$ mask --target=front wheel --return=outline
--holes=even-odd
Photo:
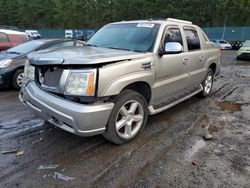
[[[131,141],[132,140],[139,134],[144,127],[146,123],[148,115],[147,104],[146,100],[145,99],[142,95],[137,92],[130,90],[126,90],[116,97],[114,101],[115,105],[112,111],[106,128],[106,132],[104,133],[104,137],[108,140],[116,144],[124,144]]]
[[[210,68],[209,68],[204,81],[201,83],[203,87],[203,89],[199,94],[199,96],[204,97],[205,97],[209,96],[212,90],[213,83],[214,79],[214,74],[212,69]]]
[[[21,89],[22,86],[25,79],[24,70],[22,69],[18,69],[20,70],[17,70],[14,74],[12,82],[12,86],[16,89],[19,89],[17,90]]]

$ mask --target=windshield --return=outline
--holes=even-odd
[[[160,26],[159,24],[145,23],[122,23],[120,24],[112,24],[105,26],[101,29],[88,41],[87,45],[97,47],[109,48],[114,49],[128,50],[130,51],[147,52],[152,51],[157,34]]]
[[[12,53],[25,54],[30,52],[34,50],[39,47],[39,46],[43,44],[43,42],[41,41],[31,41],[24,43],[14,47],[6,51],[9,53]]]
[[[250,42],[246,42],[242,45],[245,47],[250,47]]]

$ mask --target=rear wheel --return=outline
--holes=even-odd
[[[13,77],[12,84],[12,86],[16,89],[20,89],[22,86],[25,78],[24,71],[23,69],[20,69],[16,71]]]
[[[115,101],[115,105],[112,111],[106,128],[106,132],[104,133],[104,137],[108,140],[116,144],[123,144],[128,142],[134,139],[141,131],[144,127],[146,123],[148,115],[147,104],[147,103],[144,97],[140,94],[134,91],[130,90],[124,90],[119,96],[115,98],[114,103]]]
[[[213,83],[214,79],[214,73],[212,69],[210,68],[209,68],[206,76],[204,81],[201,83],[203,87],[203,89],[199,94],[199,96],[204,97],[205,97],[209,96],[212,90]]]

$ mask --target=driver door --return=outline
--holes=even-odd
[[[162,56],[157,56],[156,65],[156,77],[155,98],[154,96],[155,101],[165,101],[174,97],[178,97],[185,89],[187,82],[189,78],[189,74],[184,72],[184,63],[185,59],[183,53],[184,52],[177,54],[166,54]],[[180,43],[183,48],[183,38],[181,34],[180,28],[176,25],[172,25],[166,27],[162,41],[161,48],[168,42],[176,42]]]

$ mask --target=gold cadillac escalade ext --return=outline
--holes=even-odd
[[[220,72],[220,49],[213,45],[202,30],[191,22],[169,18],[165,20],[150,20],[126,21],[108,24],[99,30],[87,43],[85,47],[70,47],[53,50],[42,51],[31,54],[25,68],[25,72],[28,78],[20,92],[20,100],[37,114],[41,118],[69,132],[82,136],[90,136],[100,134],[110,141],[117,144],[123,144],[132,140],[141,132],[147,121],[148,115],[155,115],[195,95],[206,97],[211,93],[214,77]]]

